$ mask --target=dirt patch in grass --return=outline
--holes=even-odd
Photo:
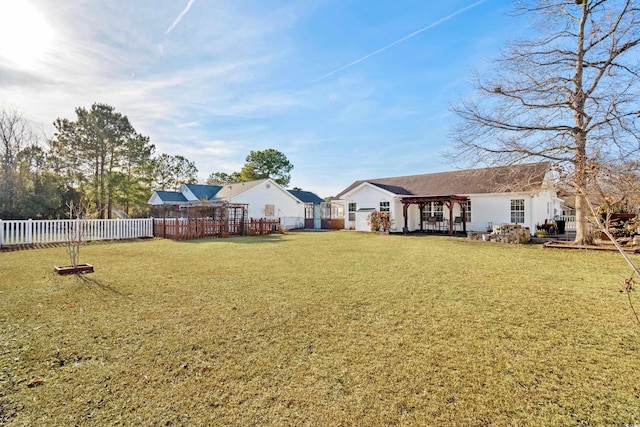
[[[178,242],[165,240],[87,245],[82,261],[95,265],[95,274],[76,277],[57,276],[50,268],[67,260],[63,248],[0,254],[0,425],[81,425],[85,424],[170,425],[617,425],[640,423],[640,334],[624,296],[618,292],[620,280],[629,272],[616,254],[543,249],[535,246],[512,246],[443,238],[421,238],[350,233],[293,233],[288,235]]]

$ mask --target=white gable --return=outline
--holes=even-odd
[[[345,206],[345,228],[360,231],[369,231],[369,226],[367,222],[368,217],[373,210],[380,211],[380,207],[381,203],[388,203],[392,218],[397,217],[402,215],[402,206],[398,199],[394,194],[375,185],[364,182],[342,196]],[[391,227],[403,226],[396,221]],[[350,212],[349,209],[355,207],[356,210]]]
[[[162,205],[163,203],[162,199],[160,197],[155,190],[146,204],[153,205]]]
[[[182,184],[179,190],[184,196],[187,200],[188,201],[198,202],[198,199],[194,194],[188,187],[186,184]]]
[[[367,182],[364,182],[359,185],[348,192],[342,195],[341,200],[358,199],[364,196],[365,198],[368,196],[379,193],[383,197],[385,197],[390,200],[395,197],[395,194],[389,191]]]
[[[239,203],[248,205],[248,215],[252,218],[281,218],[283,226],[287,228],[303,227],[304,223],[304,204],[278,184],[271,179],[266,179],[247,183],[237,183],[226,186],[224,194],[231,203]]]

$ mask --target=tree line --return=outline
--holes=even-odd
[[[106,104],[95,103],[89,108],[77,107],[75,120],[59,118],[54,121],[55,133],[50,139],[39,136],[32,124],[18,112],[6,109],[0,110],[0,219],[46,219],[68,217],[67,203],[71,202],[84,205],[93,218],[111,218],[117,210],[135,217],[146,216],[148,211],[147,201],[153,190],[177,190],[182,183],[196,183],[198,170],[193,162],[180,155],[156,154],[156,150],[149,137],[137,132],[127,117]],[[242,171],[229,175],[215,173],[207,180],[216,183],[244,181],[271,176],[286,187],[290,179],[289,171],[293,168],[284,155],[276,150],[269,149],[262,152],[251,152]]]

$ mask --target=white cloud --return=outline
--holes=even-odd
[[[183,123],[176,126],[179,128],[188,128],[199,127],[200,125],[200,123],[196,121],[192,121],[192,122]]]
[[[194,2],[194,0],[189,0],[186,6],[176,18],[171,25],[165,32],[165,34],[167,34],[172,31],[175,27],[189,11],[191,7]]]

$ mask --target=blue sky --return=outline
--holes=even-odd
[[[54,2],[47,0],[0,1],[0,105],[17,110],[53,135],[52,122],[58,117],[75,118],[74,108],[99,102],[113,105],[117,111],[128,116],[136,130],[150,137],[159,153],[180,154],[195,162],[203,181],[210,173],[239,171],[249,151],[274,148],[284,153],[294,166],[291,184],[324,197],[334,195],[358,179],[436,172],[453,169],[440,155],[448,146],[454,117],[448,107],[460,97],[471,96],[474,71],[484,71],[506,42],[526,30],[523,19],[510,16],[511,2],[504,0],[465,1],[403,0],[272,0],[268,1],[162,0],[81,0]]]

